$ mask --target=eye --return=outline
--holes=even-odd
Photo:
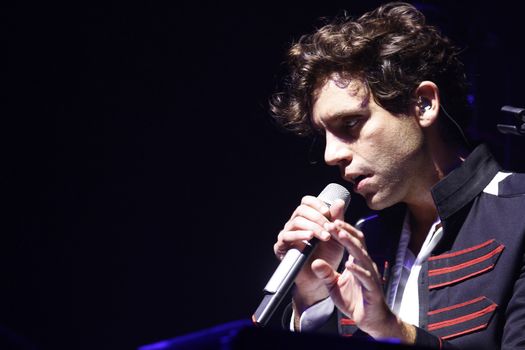
[[[344,127],[347,129],[352,129],[356,127],[360,122],[360,118],[353,118],[346,120],[344,123]]]

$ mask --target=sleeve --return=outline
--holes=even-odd
[[[310,307],[301,314],[299,325],[300,329],[298,330],[294,330],[294,324],[295,312],[292,307],[292,314],[290,320],[290,330],[293,331],[309,332],[314,331],[322,327],[329,319],[334,311],[334,304],[330,298],[326,298]]]
[[[505,313],[505,324],[502,339],[502,349],[515,349],[522,348],[525,343],[525,332],[523,331],[525,328],[525,256],[522,256],[521,267],[518,277],[514,285],[513,292]]]
[[[431,349],[458,350],[458,348],[453,345],[449,342],[443,341],[438,337],[422,329],[423,328],[416,327],[416,335],[415,346],[427,348]]]
[[[296,330],[294,326],[294,320],[295,314],[291,302],[285,309],[282,320],[282,324],[283,328],[294,332],[312,332],[337,334],[338,330],[337,323],[337,312],[335,306],[330,298],[327,298],[313,305],[302,313],[300,320],[300,329]]]

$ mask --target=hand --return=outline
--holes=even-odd
[[[311,261],[317,258],[321,258],[336,269],[342,258],[344,249],[341,244],[335,240],[331,239],[331,235],[325,230],[323,225],[330,222],[335,219],[343,219],[344,215],[344,200],[336,200],[330,208],[323,202],[317,198],[312,196],[305,196],[279,234],[278,239],[274,246],[274,251],[277,257],[281,259],[289,249],[294,248],[301,250],[305,247],[305,242],[315,237],[320,240],[309,261],[308,260],[295,280],[294,297],[294,304],[299,315],[305,309],[316,302],[328,297],[328,292],[324,286],[323,281],[318,279],[311,269]]]
[[[376,265],[370,257],[367,251],[363,233],[351,225],[341,220],[336,220],[332,223],[325,223],[324,228],[342,245],[349,251],[349,258],[345,265],[345,269],[341,274],[337,273],[331,264],[322,259],[315,260],[312,264],[312,269],[315,275],[324,282],[334,303],[339,309],[353,320],[360,329],[375,338],[385,338],[394,337],[400,339],[406,343],[413,343],[415,339],[415,327],[405,323],[395,316],[386,304],[383,293],[381,279]]]

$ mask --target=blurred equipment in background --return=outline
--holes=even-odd
[[[507,113],[508,117],[510,114],[511,119],[509,124],[497,124],[497,127],[500,132],[504,134],[509,134],[521,136],[525,135],[525,109],[506,105],[501,108],[501,111]]]

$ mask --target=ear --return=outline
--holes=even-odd
[[[415,108],[415,112],[419,123],[421,127],[425,128],[435,124],[437,120],[439,113],[440,106],[439,95],[439,90],[436,84],[430,81],[424,81],[420,83],[415,92],[417,102]]]

